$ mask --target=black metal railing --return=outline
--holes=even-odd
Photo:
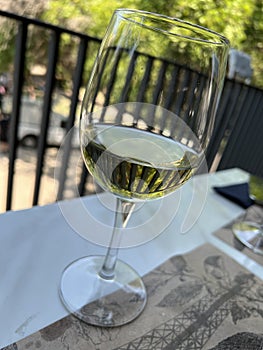
[[[32,205],[38,204],[45,153],[47,148],[47,135],[49,126],[52,104],[53,94],[56,83],[56,71],[62,34],[66,34],[79,40],[78,47],[78,51],[72,83],[73,87],[72,90],[69,115],[67,119],[66,131],[70,130],[74,125],[76,117],[76,112],[79,96],[79,90],[83,82],[83,76],[84,66],[87,59],[89,42],[100,44],[100,40],[81,33],[76,32],[49,24],[35,19],[27,18],[11,13],[0,11],[0,16],[15,21],[17,25],[16,41],[14,48],[15,52],[14,59],[14,70],[12,100],[12,110],[9,128],[9,162],[6,203],[6,210],[10,210],[12,207],[13,185],[14,181],[15,161],[17,157],[18,141],[18,128],[20,120],[21,103],[25,74],[25,63],[28,47],[28,26],[42,28],[49,31],[49,37],[47,63],[47,71],[45,79],[45,90],[44,94],[40,133],[38,140],[37,159]],[[63,198],[63,189],[66,177],[66,170],[70,152],[70,145],[68,145],[68,152],[64,152],[64,157],[63,170],[60,178],[57,199]]]
[[[222,98],[219,111],[227,122],[224,133],[225,139],[225,144],[217,170],[221,170],[236,167],[241,168],[257,176],[263,177],[263,139],[262,135],[263,131],[263,90],[243,84],[238,84],[230,81],[226,81],[225,88]]]

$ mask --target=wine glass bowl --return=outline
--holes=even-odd
[[[159,106],[143,103],[135,103],[127,102],[104,108],[98,112],[91,113],[90,120],[99,120],[99,115],[103,114],[107,115],[107,123],[91,123],[86,128],[84,118],[84,126],[81,130],[82,154],[87,167],[101,187],[124,199],[140,200],[160,198],[174,191],[190,178],[194,173],[203,159],[204,155],[198,140],[186,123],[171,112]],[[152,120],[155,113],[155,119],[161,118],[169,125],[173,122],[181,133],[167,136],[171,130],[165,127],[161,130],[158,128],[159,120]],[[120,111],[127,118],[114,123]],[[138,108],[143,114],[138,121]],[[136,124],[134,118],[136,115]]]
[[[255,222],[251,221],[242,221],[233,224],[232,229],[233,232],[235,237],[244,245],[255,253],[263,255],[263,225],[261,225]]]
[[[121,235],[129,220],[136,202],[160,198],[173,192],[193,176],[204,158],[204,154],[210,139],[215,119],[215,113],[222,88],[229,45],[228,40],[222,36],[207,29],[169,17],[141,11],[123,9],[115,11],[102,42],[83,100],[80,123],[80,139],[82,156],[87,169],[102,188],[117,196],[114,227],[106,256],[90,256],[75,261],[66,268],[62,276],[60,290],[61,297],[68,310],[88,323],[105,327],[122,325],[136,318],[146,306],[147,294],[141,277],[132,267],[118,259],[118,249],[120,245]]]
[[[253,210],[253,218],[249,217],[245,214],[244,218],[240,221],[233,224],[232,229],[235,238],[241,242],[245,246],[254,252],[254,253],[263,255],[263,230],[262,213],[259,206]],[[253,200],[255,204],[262,206],[263,202],[263,179],[255,175],[249,174],[249,197]],[[251,215],[252,210],[251,210],[248,215]]]

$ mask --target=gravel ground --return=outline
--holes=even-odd
[[[17,157],[15,164],[15,174],[13,188],[12,209],[15,210],[28,208],[32,207],[33,194],[35,177],[35,172],[37,160],[37,150],[19,147]],[[42,177],[39,200],[39,205],[43,205],[55,202],[57,197],[58,181],[56,178],[60,163],[57,159],[58,149],[56,148],[48,148],[46,154],[45,158],[44,173]],[[65,188],[63,194],[64,198],[73,198],[77,196],[76,185],[78,182],[81,166],[80,149],[74,149],[70,158],[70,162],[67,172],[67,179]],[[0,212],[5,212],[9,160],[7,146],[1,142],[0,147]],[[86,188],[88,194],[94,192],[94,187],[91,179]]]

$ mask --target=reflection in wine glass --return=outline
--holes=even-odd
[[[136,203],[143,201],[161,198],[175,191],[193,176],[202,162],[213,129],[215,114],[223,82],[229,45],[227,39],[207,29],[165,16],[134,10],[116,10],[112,18],[103,41],[87,88],[82,107],[80,126],[80,137],[82,156],[87,168],[101,187],[115,195],[117,199],[114,228],[106,256],[89,256],[75,261],[65,269],[61,279],[60,294],[65,306],[79,318],[90,324],[109,327],[122,325],[135,319],[145,307],[147,295],[143,280],[133,268],[117,258],[123,230],[127,225]]]
[[[263,255],[263,231],[262,212],[260,206],[258,209],[254,207],[253,214],[253,222],[251,218],[245,218],[241,221],[234,223],[232,227],[233,232],[236,238],[255,253]],[[250,175],[249,180],[249,192],[250,196],[256,204],[263,205],[263,179],[259,177],[254,175]]]

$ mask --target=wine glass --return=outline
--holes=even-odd
[[[108,327],[123,325],[135,319],[145,307],[147,295],[143,280],[134,269],[117,257],[122,233],[128,223],[136,203],[165,196],[173,192],[187,181],[196,171],[201,163],[213,129],[216,109],[223,83],[229,45],[228,40],[215,32],[180,20],[153,13],[126,9],[115,10],[101,45],[83,101],[80,123],[80,138],[82,155],[87,169],[101,187],[115,195],[117,200],[114,227],[106,256],[88,256],[75,261],[66,268],[62,276],[60,290],[61,298],[68,310],[87,323],[94,325]]]
[[[255,253],[263,255],[263,230],[262,213],[262,209],[258,206],[250,209],[245,215],[241,221],[238,221],[233,224],[232,229],[235,237],[244,245]],[[249,175],[249,194],[254,203],[263,206],[263,179],[259,177],[254,175]]]

